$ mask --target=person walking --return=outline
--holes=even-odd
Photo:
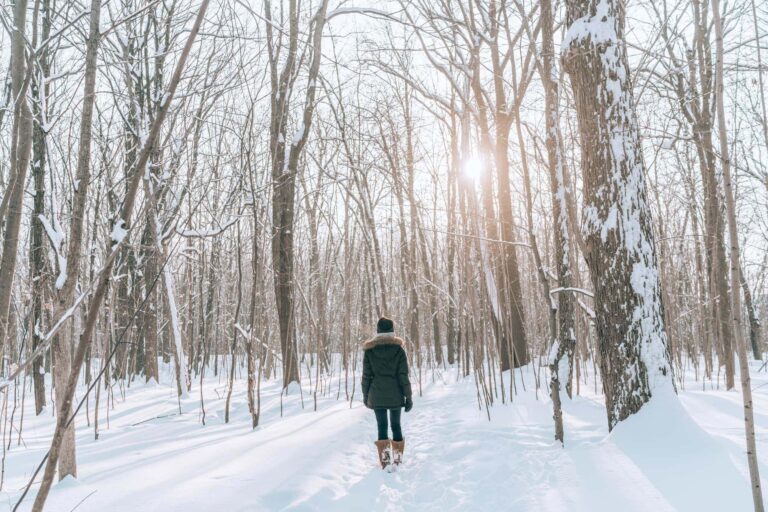
[[[408,413],[413,407],[412,390],[408,374],[408,363],[403,340],[394,334],[394,323],[390,318],[382,317],[377,321],[377,335],[362,344],[364,350],[362,384],[363,400],[367,407],[374,410],[378,431],[378,439],[375,443],[382,469],[387,469],[393,464],[395,468],[401,464],[405,445],[400,422],[402,408]],[[388,418],[392,433],[392,440],[388,435]]]

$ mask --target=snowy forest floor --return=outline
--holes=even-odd
[[[199,379],[179,407],[167,367],[161,384],[133,384],[124,394],[116,387],[108,418],[102,393],[99,441],[95,440],[83,409],[77,419],[78,480],[69,478],[53,487],[45,510],[58,511],[344,511],[376,510],[389,511],[501,510],[514,511],[751,511],[740,392],[703,388],[689,374],[678,399],[661,396],[609,435],[603,402],[591,381],[580,386],[581,394],[565,405],[566,448],[554,442],[551,403],[545,391],[535,391],[532,366],[516,372],[517,392],[512,403],[491,406],[489,422],[485,409],[479,409],[474,378],[458,379],[455,370],[425,374],[422,397],[416,396],[414,410],[402,416],[406,446],[404,464],[396,474],[383,473],[375,464],[375,418],[356,398],[352,405],[336,398],[337,382],[331,382],[329,397],[319,398],[316,413],[306,378],[302,401],[297,389],[282,400],[278,381],[262,384],[261,424],[255,431],[250,428],[244,379],[236,380],[230,424],[224,424],[225,376],[205,378],[206,426],[201,425]],[[11,510],[49,445],[54,423],[50,410],[35,418],[31,394],[27,391],[21,445],[14,430],[6,457],[0,510]],[[768,375],[756,362],[752,368],[758,448],[763,488],[768,488]],[[30,510],[37,486],[34,486],[19,510]],[[93,421],[93,399],[88,416]]]

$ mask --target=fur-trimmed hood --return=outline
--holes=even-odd
[[[394,335],[394,333],[381,333],[368,340],[364,341],[362,345],[363,350],[371,349],[377,346],[384,345],[397,345],[405,349],[405,342],[400,338]]]

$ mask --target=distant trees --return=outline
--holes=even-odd
[[[697,242],[697,251],[703,250],[706,267],[699,271],[706,274],[699,277],[706,286],[702,298],[711,321],[707,322],[702,335],[709,346],[714,346],[719,360],[725,367],[726,389],[734,387],[734,334],[728,325],[731,312],[725,243],[724,221],[721,194],[718,188],[717,159],[713,135],[715,130],[714,121],[715,104],[714,83],[715,74],[711,40],[711,8],[707,1],[690,2],[694,31],[690,41],[681,40],[680,32],[665,25],[661,29],[660,34],[664,42],[664,50],[674,68],[667,78],[670,90],[674,93],[679,111],[688,126],[695,147],[703,191],[703,243]],[[655,9],[657,16],[663,18],[662,11]],[[708,350],[707,363],[712,352]]]
[[[482,252],[485,298],[497,346],[499,366],[502,371],[526,364],[530,359],[519,259],[518,239],[510,174],[510,132],[513,125],[515,105],[519,106],[530,78],[527,65],[518,82],[512,68],[517,65],[514,46],[524,33],[523,26],[511,27],[506,4],[493,1],[463,8],[454,2],[442,1],[433,4],[400,2],[403,16],[395,19],[413,31],[417,42],[414,46],[423,53],[435,73],[446,79],[452,100],[425,87],[421,78],[413,75],[411,70],[387,59],[372,63],[387,73],[401,79],[403,84],[442,110],[460,109],[470,114],[477,128],[479,141],[478,157],[484,168],[480,178],[481,200],[472,215],[476,216],[472,223],[480,238],[503,242],[490,244],[478,244],[477,249]],[[462,154],[454,164],[456,173],[472,155]],[[533,54],[531,49],[522,58],[528,64]],[[452,345],[456,339],[449,334]]]

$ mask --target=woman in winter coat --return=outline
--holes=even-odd
[[[376,336],[362,344],[364,351],[362,385],[363,399],[366,406],[375,412],[378,430],[378,439],[375,443],[378,451],[379,460],[383,469],[392,464],[396,466],[401,463],[404,449],[404,441],[400,424],[401,411],[403,407],[407,413],[413,407],[411,386],[408,375],[408,363],[403,340],[394,335],[393,320],[383,317],[378,320]],[[392,441],[388,435],[388,413],[392,434]]]

